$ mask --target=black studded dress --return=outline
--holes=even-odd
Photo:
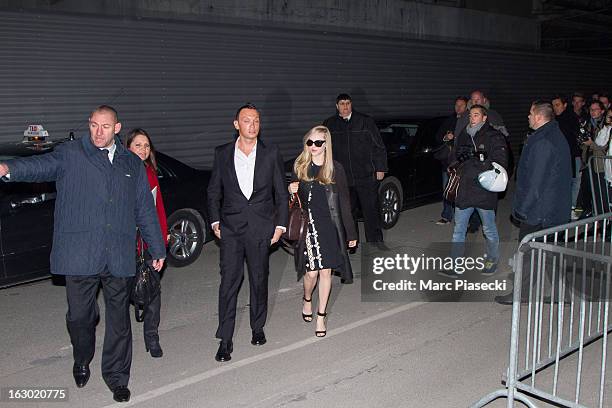
[[[338,241],[338,235],[330,213],[326,192],[326,190],[330,187],[315,181],[309,183],[307,188],[308,212],[308,229],[306,237],[305,254],[306,270],[311,271],[325,269],[335,269],[342,265],[343,260],[342,255]],[[320,171],[320,167],[311,162],[309,170],[309,176],[314,177]]]

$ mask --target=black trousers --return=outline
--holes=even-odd
[[[605,177],[605,173],[600,173],[592,172],[594,189],[595,204],[594,206],[597,211],[597,216],[610,211],[610,204],[612,197],[612,192],[607,181]]]
[[[143,328],[145,345],[149,348],[159,343],[159,336],[158,329],[160,322],[161,300],[161,288],[157,295],[148,305],[144,315]],[[151,274],[152,280],[155,281],[159,284],[160,280],[160,273],[154,270]]]
[[[132,356],[132,336],[129,312],[129,296],[133,278],[124,278],[112,276],[106,269],[102,274],[91,276],[66,276],[66,290],[68,305],[68,311],[66,317],[67,325],[73,349],[73,356],[76,364],[87,365],[92,361],[95,350],[95,331],[99,316],[99,309],[97,301],[97,292],[101,283],[105,305],[105,332],[101,365],[103,379],[111,390],[120,385],[127,386],[129,381]]]
[[[353,217],[357,219],[356,214],[361,207],[365,230],[366,242],[383,242],[383,237],[380,220],[379,201],[378,189],[380,182],[373,178],[369,179],[355,179],[355,185],[349,187]],[[358,230],[356,222],[356,232]]]
[[[524,223],[521,223],[519,229],[519,239],[518,237],[519,244],[523,238],[527,235],[531,233],[539,231],[543,229],[542,225],[532,225]]]
[[[244,261],[246,260],[249,277],[250,295],[250,324],[252,331],[256,333],[263,331],[267,316],[269,260],[270,239],[256,239],[246,234],[238,236],[223,235],[220,244],[220,258],[221,280],[219,291],[219,322],[216,337],[224,341],[232,340],[234,332],[236,315],[237,297],[244,278]]]
[[[585,214],[593,211],[592,192],[591,187],[591,183],[590,178],[592,174],[595,179],[595,182],[597,182],[597,176],[595,172],[589,170],[589,167],[585,167],[581,173],[581,180],[579,194],[578,192],[577,205],[583,209],[583,214]]]
[[[144,312],[143,330],[145,346],[149,348],[159,343],[159,339],[158,328],[160,323],[161,301],[161,288],[157,295],[150,302]],[[161,287],[161,276],[160,272],[150,270],[154,271],[151,274],[152,281]],[[144,255],[146,261],[150,266],[152,263],[152,258],[148,250],[145,250]]]

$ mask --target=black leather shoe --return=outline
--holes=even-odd
[[[215,356],[215,360],[219,362],[223,362],[231,360],[231,354],[233,351],[233,345],[232,341],[221,341],[217,352]]]
[[[251,344],[254,345],[259,345],[257,346],[264,345],[267,341],[265,335],[263,331],[260,332],[254,333],[253,332],[252,337]]]
[[[146,351],[150,353],[151,357],[156,358],[161,358],[163,355],[163,351],[159,343],[154,343],[156,344],[147,345],[146,347]]]
[[[118,402],[125,402],[129,401],[131,394],[129,388],[126,386],[117,386],[113,391],[113,399]]]
[[[509,294],[497,296],[494,299],[496,303],[504,305],[512,305],[514,296],[513,297],[513,292],[510,292]]]
[[[90,377],[90,370],[88,365],[79,365],[75,363],[73,366],[73,376],[77,387],[80,388],[84,387],[87,383]]]
[[[374,242],[370,243],[372,246],[378,250],[383,251],[389,251],[391,250],[384,242],[380,241],[378,242]]]

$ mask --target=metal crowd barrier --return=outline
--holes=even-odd
[[[612,156],[599,157],[593,156],[589,158],[587,167],[582,171],[588,171],[592,201],[592,209],[593,215],[600,215],[612,211],[612,161]]]
[[[610,233],[612,225],[612,212],[526,235],[519,245],[519,249],[513,258],[514,282],[514,296],[508,369],[502,379],[505,388],[492,392],[471,406],[475,408],[482,407],[499,398],[507,398],[507,408],[515,407],[514,402],[519,401],[531,408],[537,407],[531,397],[560,407],[612,407],[611,399],[605,400],[608,336],[612,329],[610,322],[610,309],[612,254]]]

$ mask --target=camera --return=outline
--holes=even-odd
[[[577,136],[577,138],[578,144],[582,144],[588,140],[591,136],[589,129],[587,127],[588,121],[585,121],[580,123],[579,132]]]
[[[487,159],[487,153],[483,144],[481,144],[475,152],[475,157],[476,157],[478,161],[483,162]]]

